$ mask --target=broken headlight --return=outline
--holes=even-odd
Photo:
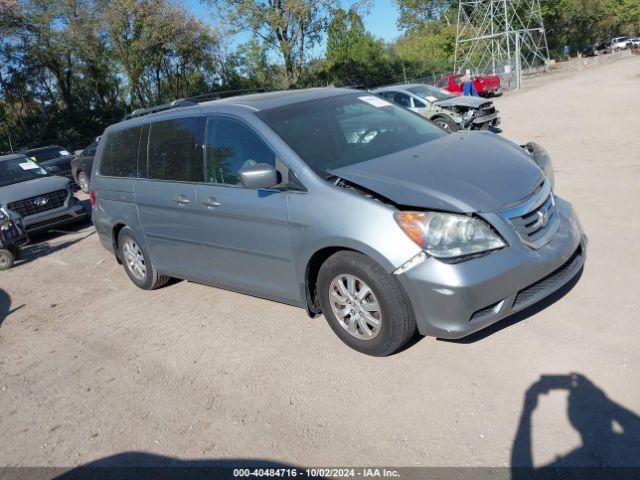
[[[405,234],[421,247],[430,255],[439,258],[447,259],[465,256],[502,248],[506,246],[504,240],[483,220],[465,215],[434,212],[411,212],[401,211],[394,215],[396,221]]]

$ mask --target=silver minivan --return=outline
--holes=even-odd
[[[91,179],[94,223],[102,244],[114,254],[134,284],[143,289],[156,289],[173,277],[216,286],[305,308],[311,317],[323,313],[332,329],[347,345],[366,354],[384,356],[401,349],[416,333],[450,339],[462,338],[541,300],[574,278],[583,267],[587,240],[571,205],[554,194],[552,165],[545,150],[534,144],[520,146],[489,132],[446,132],[423,117],[375,96],[357,90],[327,88],[246,95],[205,102],[179,101],[163,107],[137,112],[129,119],[108,128],[96,154]]]

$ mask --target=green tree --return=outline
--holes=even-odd
[[[218,40],[214,31],[194,17],[188,14],[184,8],[167,0],[111,0],[106,7],[106,24],[109,41],[113,48],[114,58],[126,76],[128,92],[132,105],[142,106],[200,93],[221,79],[217,74],[216,48]]]
[[[328,29],[326,53],[326,80],[337,85],[347,85],[363,87],[370,87],[395,81],[399,75],[397,62],[382,40],[375,39],[365,28],[360,15],[353,9],[346,11],[338,8]]]
[[[588,45],[620,35],[637,35],[640,29],[640,2],[636,0],[542,0],[541,5],[549,46],[552,56],[560,56],[565,45],[571,46],[573,51],[580,50]]]
[[[234,27],[235,33],[248,31],[263,42],[267,48],[277,50],[283,62],[288,86],[294,86],[305,65],[306,53],[320,42],[336,8],[341,4],[341,0],[209,0],[210,4],[216,8],[230,25]]]
[[[450,24],[453,22],[454,15],[449,14],[451,9],[457,7],[457,2],[450,0],[393,0],[398,7],[399,13],[397,24],[401,30],[410,31],[422,30],[433,21],[443,18]]]

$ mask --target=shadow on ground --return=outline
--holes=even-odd
[[[24,304],[17,307],[11,309],[11,297],[4,289],[0,288],[0,328],[6,318],[11,314],[20,309],[24,307]]]
[[[624,478],[640,478],[640,417],[634,413],[611,400],[606,394],[584,375],[576,373],[564,375],[543,375],[526,391],[519,425],[513,442],[511,456],[512,480],[521,480],[533,478],[579,478],[583,479]],[[582,442],[581,446],[568,453],[558,457],[548,465],[535,469],[533,456],[534,434],[532,427],[532,416],[537,406],[540,396],[555,390],[563,390],[568,392],[567,416],[571,424],[580,435]]]
[[[103,480],[167,480],[180,479],[199,480],[203,479],[212,480],[220,480],[244,478],[293,478],[300,475],[302,468],[291,465],[266,460],[252,459],[216,459],[186,460],[140,452],[125,452],[112,456],[103,458],[87,464],[68,470],[54,477],[57,480],[73,480],[80,479]],[[274,475],[277,470],[282,472],[278,475]],[[313,476],[319,480],[326,478]],[[295,470],[296,476],[290,473]]]
[[[16,268],[29,263],[37,259],[51,254],[69,247],[77,243],[94,234],[96,230],[92,229],[83,232],[90,224],[89,220],[39,233],[30,235],[30,240],[28,244],[21,248],[20,255],[13,268]],[[80,237],[76,237],[59,243],[52,243],[60,237],[70,234],[84,234]]]

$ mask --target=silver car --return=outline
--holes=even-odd
[[[585,262],[586,240],[572,205],[554,195],[551,165],[544,149],[532,143],[522,147],[487,131],[447,133],[422,117],[371,94],[353,90],[328,88],[247,95],[206,102],[184,101],[136,113],[131,118],[108,128],[97,152],[91,178],[94,223],[102,244],[114,253],[132,281],[141,288],[152,289],[165,285],[171,276],[187,279],[302,307],[312,316],[323,314],[336,334],[349,346],[368,355],[386,356],[403,347],[416,333],[452,339],[464,337],[539,301],[575,277]]]
[[[500,124],[500,117],[492,101],[483,98],[470,96],[458,96],[438,87],[422,84],[405,84],[379,88],[371,91],[377,95],[422,115],[447,131],[470,130],[497,129]]]
[[[49,170],[42,167],[23,154],[0,156],[0,206],[9,210],[20,216],[26,230],[30,233],[47,230],[51,228],[81,221],[87,218],[87,213],[83,205],[75,198],[70,180],[60,176],[52,175]]]

